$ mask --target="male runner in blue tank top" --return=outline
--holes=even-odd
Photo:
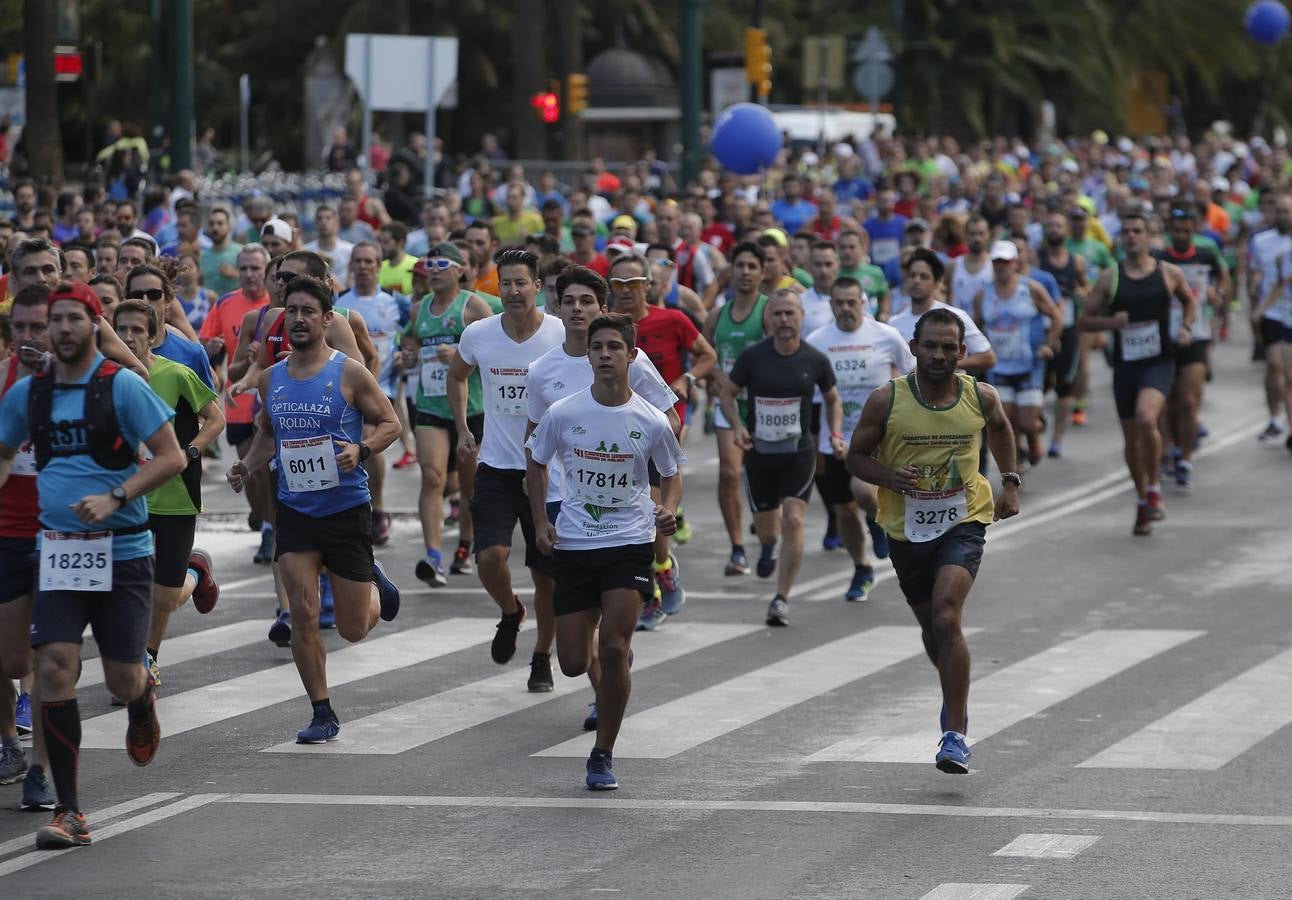
[[[255,440],[244,459],[234,464],[227,476],[235,491],[240,491],[252,473],[275,457],[279,473],[275,553],[291,608],[293,657],[314,710],[311,724],[297,734],[299,744],[335,740],[340,731],[337,716],[330,706],[326,676],[326,649],[318,631],[320,574],[325,566],[331,577],[338,633],[347,641],[358,642],[382,619],[393,620],[399,608],[399,592],[372,556],[371,505],[366,470],[359,464],[397,440],[401,430],[392,405],[376,380],[364,366],[328,346],[322,335],[332,316],[332,291],[321,281],[301,275],[285,285],[284,321],[293,353],[261,375],[259,387],[262,403]],[[366,441],[362,440],[365,423],[373,428]]]

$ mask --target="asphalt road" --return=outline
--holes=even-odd
[[[1133,506],[1104,366],[1098,363],[1090,426],[1070,432],[1066,457],[1030,472],[1019,519],[989,528],[986,558],[966,612],[975,674],[970,699],[973,774],[957,778],[936,771],[938,685],[886,562],[869,603],[846,605],[847,558],[819,549],[824,519],[818,504],[810,512],[809,551],[786,630],[762,625],[771,583],[721,576],[727,548],[714,498],[716,459],[711,438],[691,434],[686,504],[696,535],[679,553],[689,601],[682,614],[635,640],[634,694],[614,762],[621,790],[593,796],[583,788],[585,683],[560,678],[552,695],[525,692],[531,631],[511,666],[495,667],[487,653],[497,614],[473,575],[433,592],[411,577],[420,549],[415,470],[392,473],[387,489],[397,527],[380,557],[405,591],[402,614],[354,647],[329,634],[332,701],[344,724],[339,742],[305,749],[289,743],[310,714],[289,654],[264,640],[274,603],[267,569],[250,563],[257,538],[238,524],[246,508],[221,485],[222,465],[207,473],[208,515],[198,540],[215,555],[226,592],[211,615],[177,612],[162,652],[162,751],[148,769],[135,769],[123,753],[124,713],[111,709],[96,663],[87,662],[80,698],[86,723],[80,792],[95,830],[95,846],[55,854],[30,849],[40,815],[17,813],[18,787],[0,787],[0,898],[56,891],[95,897],[399,896],[472,897],[1008,898],[1292,896],[1292,791],[1285,776],[1292,694],[1288,451],[1254,440],[1264,421],[1259,372],[1239,338],[1219,348],[1203,417],[1209,429],[1189,496],[1167,489],[1167,518],[1150,538],[1132,538]]]

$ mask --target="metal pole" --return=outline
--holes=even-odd
[[[682,131],[683,157],[682,181],[684,186],[693,183],[698,176],[701,149],[700,132],[702,63],[701,50],[702,17],[704,0],[683,0],[681,10],[682,16],[681,31]]]
[[[425,117],[425,135],[427,143],[427,158],[424,166],[423,191],[423,199],[431,198],[434,185],[434,144],[436,128],[436,117],[438,106],[438,97],[427,105]],[[434,42],[428,57],[428,68],[426,74],[428,85],[428,96],[433,98],[435,85]]]
[[[827,58],[830,41],[829,37],[822,37],[820,41],[818,76],[818,101],[820,113],[819,119],[820,123],[818,138],[818,154],[824,159],[826,148],[825,130],[827,117],[826,112],[826,107],[828,100],[828,85]]]
[[[193,133],[193,20],[191,0],[172,0],[171,7],[172,38],[169,58],[171,62],[172,82],[170,140],[171,171],[189,169],[192,165]]]
[[[147,133],[144,137],[151,147],[155,133],[163,124],[163,111],[164,105],[162,93],[166,82],[163,66],[165,48],[164,47],[161,0],[151,0],[151,37],[152,51],[149,62],[150,86],[150,119]]]
[[[250,96],[251,87],[249,73],[240,75],[239,84],[240,112],[240,172],[245,172],[249,169],[250,152],[249,129],[249,118]]]
[[[371,177],[372,171],[370,156],[371,133],[372,129],[371,100],[373,93],[373,60],[372,39],[371,35],[366,35],[365,40],[365,96],[363,100],[363,119],[360,154],[366,176]]]

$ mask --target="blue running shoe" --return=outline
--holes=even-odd
[[[289,647],[291,643],[291,620],[290,611],[285,609],[279,609],[274,623],[269,630],[268,637],[270,641],[283,648]]]
[[[871,538],[874,555],[879,559],[886,559],[889,555],[889,539],[887,533],[873,518],[866,517],[866,526]]]
[[[827,533],[823,538],[822,545],[822,549],[826,551],[834,551],[843,548],[843,539],[837,534],[831,534]]]
[[[387,622],[394,619],[399,611],[401,599],[399,591],[395,584],[388,578],[380,562],[374,560],[373,567],[373,577],[378,587],[380,602],[380,617]]]
[[[667,570],[654,569],[654,576],[660,590],[662,609],[666,615],[677,615],[685,605],[686,601],[685,591],[680,584],[680,565],[675,555],[670,550],[669,557],[671,565]]]
[[[336,740],[340,732],[339,722],[334,714],[315,713],[310,725],[297,733],[297,744],[319,744]]]
[[[19,695],[16,704],[16,711],[15,715],[17,732],[21,735],[27,735],[32,733],[32,708],[30,695],[24,692]]]
[[[615,790],[619,786],[616,778],[611,769],[611,755],[594,749],[587,763],[587,769],[586,782],[588,789],[596,791]]]
[[[42,766],[34,764],[29,768],[23,783],[21,803],[21,809],[25,811],[52,811],[56,805],[56,798],[48,778],[45,774]]]
[[[655,599],[645,606],[640,614],[635,630],[653,632],[663,623],[667,616],[662,607],[660,599]]]
[[[771,544],[763,544],[756,566],[756,574],[761,578],[769,578],[775,570],[779,554],[779,539]]]
[[[935,758],[936,767],[943,772],[951,774],[968,774],[971,753],[964,736],[953,731],[945,731],[942,737],[938,753]]]
[[[945,703],[944,703],[941,709],[939,723],[940,721],[940,728],[944,733],[948,731],[947,718],[947,709]],[[969,719],[966,705],[965,720],[965,727],[963,733],[967,735],[968,729],[968,723]]]
[[[320,612],[319,625],[320,629],[332,629],[336,627],[336,620],[333,593],[330,578],[323,574],[320,578]]]
[[[733,549],[724,571],[724,576],[730,576],[747,575],[749,571],[748,561],[743,550]]]
[[[868,599],[868,593],[875,583],[874,570],[872,566],[859,566],[855,568],[851,583],[845,594],[845,599],[850,602],[862,602]]]

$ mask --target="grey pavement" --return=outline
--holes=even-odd
[[[820,550],[824,518],[818,503],[811,509],[807,556],[787,630],[762,625],[770,583],[721,575],[728,548],[714,498],[717,463],[711,437],[690,434],[686,507],[696,535],[679,553],[689,604],[656,633],[635,636],[634,692],[614,765],[622,789],[596,796],[583,789],[585,683],[560,677],[553,695],[525,693],[532,630],[523,634],[515,662],[499,668],[487,656],[497,612],[473,575],[433,592],[411,577],[422,547],[415,517],[417,469],[390,473],[387,488],[396,534],[378,554],[405,591],[401,615],[352,648],[330,633],[332,700],[343,726],[337,743],[303,749],[289,743],[310,714],[288,653],[264,640],[274,603],[268,570],[250,563],[257,539],[240,524],[246,505],[223,488],[218,464],[206,476],[207,517],[198,541],[213,551],[226,592],[210,616],[182,609],[162,650],[162,750],[150,768],[135,769],[122,750],[124,726],[88,661],[80,695],[86,735],[80,792],[96,832],[95,846],[53,854],[29,849],[41,816],[16,812],[18,787],[0,787],[0,897],[59,891],[95,896],[236,897],[280,895],[487,897],[996,898],[1285,897],[1292,893],[1292,801],[1285,752],[1292,715],[1292,566],[1286,518],[1292,455],[1254,439],[1264,422],[1259,371],[1240,335],[1219,348],[1202,416],[1209,429],[1190,495],[1167,488],[1167,518],[1150,538],[1131,538],[1134,509],[1104,364],[1096,360],[1091,425],[1070,432],[1064,461],[1046,461],[1028,475],[1019,519],[989,528],[985,561],[965,614],[975,671],[970,703],[973,774],[946,776],[932,766],[937,737],[938,684],[886,562],[868,603],[843,602],[850,567],[845,555]]]

